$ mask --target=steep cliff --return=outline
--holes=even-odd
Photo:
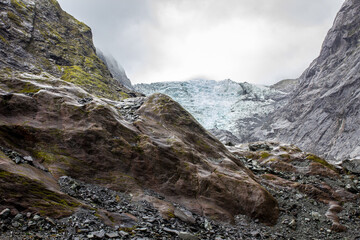
[[[331,158],[339,159],[360,157],[360,85],[360,2],[356,0],[346,0],[336,17],[333,27],[329,31],[322,46],[319,57],[312,62],[299,79],[299,85],[295,90],[288,103],[273,115],[271,120],[257,133],[264,136],[260,137],[277,139],[281,141],[295,144],[304,149]]]
[[[43,72],[47,72],[66,81],[74,83],[99,96],[115,99],[122,99],[134,94],[130,91],[122,86],[119,82],[112,78],[110,72],[102,61],[97,57],[95,48],[92,41],[92,33],[90,28],[83,23],[77,20],[62,10],[56,1],[40,1],[0,0],[1,11],[0,18],[0,54],[1,58],[0,65],[2,72],[7,72],[9,75],[13,71],[29,72],[37,74]]]

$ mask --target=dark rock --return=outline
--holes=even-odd
[[[19,213],[17,214],[16,215],[13,220],[17,221],[23,218],[23,215]]]
[[[86,104],[91,102],[92,100],[93,102],[93,98],[89,97],[86,98],[78,99],[78,103],[81,104]]]
[[[4,209],[0,212],[0,217],[1,219],[5,219],[9,217],[11,213],[11,210],[8,208]]]
[[[352,173],[360,174],[360,159],[346,159],[348,160],[344,160],[341,165],[342,165],[342,167],[346,169],[348,171]]]
[[[249,144],[249,149],[252,151],[269,151],[271,150],[270,146],[269,146],[266,144],[258,144],[254,143],[256,144]]]

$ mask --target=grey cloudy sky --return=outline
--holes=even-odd
[[[104,52],[113,55],[124,68],[133,83],[188,80],[194,78],[202,78],[220,80],[228,78],[240,82],[245,81],[260,84],[272,84],[282,79],[298,77],[319,53],[322,42],[344,0],[101,0],[58,0],[63,9],[92,28],[95,45]]]

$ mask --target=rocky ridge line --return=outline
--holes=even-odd
[[[284,142],[293,143],[306,150],[323,156],[329,159],[343,160],[347,158],[353,159],[360,158],[359,136],[360,102],[360,8],[360,2],[356,0],[346,0],[336,17],[333,25],[324,40],[319,57],[312,62],[299,79],[299,84],[289,99],[288,103],[274,113],[262,128],[254,131],[258,139],[274,139]]]

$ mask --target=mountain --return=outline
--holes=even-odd
[[[283,92],[263,86],[258,86],[248,83],[238,83],[229,79],[221,81],[207,80],[194,80],[178,82],[165,82],[146,84],[137,84],[133,87],[138,91],[148,95],[156,92],[166,94],[182,105],[186,109],[207,129],[217,129],[229,131],[239,139],[238,142],[248,142],[250,132],[256,127],[262,124],[267,115],[272,112],[285,101],[287,94]],[[219,131],[213,131],[214,134]]]
[[[295,90],[299,82],[299,80],[297,79],[284,79],[270,86],[271,89],[275,89],[276,90],[288,93],[290,93]]]
[[[0,0],[0,206],[0,239],[203,239],[348,239],[358,236],[360,223],[359,198],[360,187],[359,168],[353,161],[341,166],[331,165],[326,160],[302,151],[296,146],[274,142],[258,142],[226,147],[217,140],[178,103],[166,95],[158,93],[147,96],[126,88],[116,80],[96,54],[88,27],[63,11],[55,0]],[[236,95],[245,102],[263,102],[282,101],[283,96],[274,90],[226,81],[218,86],[216,82],[207,83],[215,99],[222,99],[211,90],[213,83],[224,96]],[[235,138],[229,132],[217,129],[226,141]]]
[[[46,72],[65,81],[73,83],[100,97],[107,97],[113,99],[120,99],[137,94],[124,87],[117,81],[111,77],[111,73],[102,61],[97,57],[95,48],[92,41],[92,33],[90,28],[83,23],[77,20],[62,10],[56,1],[0,1],[2,11],[0,27],[0,55],[1,57],[0,66],[3,71],[8,70],[9,75],[13,71],[18,71],[36,74]]]
[[[234,221],[234,216],[242,214],[267,224],[275,224],[279,214],[278,203],[267,190],[259,184],[252,172],[245,168],[241,162],[210,134],[186,111],[177,103],[165,95],[157,94],[146,97],[125,87],[113,78],[108,68],[96,55],[90,28],[63,11],[55,0],[19,0],[5,1],[1,0],[0,43],[0,187],[1,219],[13,214],[30,212],[56,218],[68,216],[82,209],[94,209],[91,205],[62,192],[59,184],[70,178],[90,184],[96,184],[111,190],[124,192],[138,201],[146,201],[148,205],[155,206],[165,219],[175,215],[177,203],[200,216],[205,216],[224,221]],[[106,219],[122,219],[118,209],[100,207],[90,214]],[[93,200],[98,203],[103,201]]]
[[[111,73],[113,78],[123,85],[129,89],[133,89],[130,79],[129,80],[126,74],[125,71],[122,66],[118,64],[118,62],[114,58],[113,56],[104,54],[100,49],[96,49],[96,53],[99,58],[103,61]]]
[[[276,139],[284,142],[293,143],[306,150],[332,159],[359,158],[360,154],[360,79],[360,2],[355,0],[347,0],[341,8],[323,43],[319,57],[315,59],[299,78],[299,84],[291,95],[288,103],[276,112],[257,134],[261,135],[260,139]]]

